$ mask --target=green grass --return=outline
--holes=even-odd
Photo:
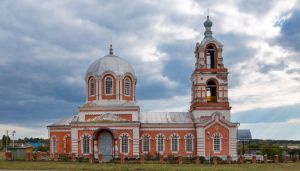
[[[1,162],[4,158],[4,152],[1,152],[0,150],[0,160]]]
[[[278,171],[282,170],[287,171],[300,170],[300,163],[281,163],[277,164],[273,163],[267,164],[230,164],[232,165],[224,164],[220,164],[215,166],[213,165],[207,165],[185,164],[181,165],[175,164],[142,164],[99,164],[95,163],[95,164],[84,163],[74,162],[76,163],[68,162],[41,161],[37,162],[15,161],[5,161],[1,160],[0,163],[0,169],[28,169],[32,170],[36,169],[43,170],[112,170],[116,171],[123,170],[150,170],[148,171],[155,170],[162,170],[169,171],[176,170],[191,171],[195,170],[200,171],[206,171],[210,170],[217,171],[261,171]]]

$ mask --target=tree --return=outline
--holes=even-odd
[[[9,145],[11,140],[9,136],[3,135],[2,138],[2,147],[5,148],[6,148],[6,144],[8,141],[8,147]]]

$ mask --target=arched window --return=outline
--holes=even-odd
[[[215,50],[214,46],[210,45],[209,44],[206,48],[206,64],[207,68],[215,68]]]
[[[188,152],[192,152],[193,150],[193,135],[191,134],[189,134],[185,136],[185,151]]]
[[[113,94],[113,81],[111,77],[107,77],[105,80],[105,94],[109,95]]]
[[[174,152],[178,152],[178,151],[179,147],[178,149],[179,145],[179,136],[175,134],[174,133],[171,137],[171,151]]]
[[[56,149],[57,143],[56,145],[57,140],[55,136],[53,136],[52,139],[52,152],[53,154],[56,153]]]
[[[129,153],[129,136],[126,134],[122,134],[120,138],[121,144],[120,142],[121,146],[121,153],[125,153],[125,154]]]
[[[83,150],[83,154],[89,154],[90,152],[90,139],[88,135],[84,135],[83,137],[83,141],[82,139],[83,143],[82,146]]]
[[[213,151],[216,152],[220,152],[221,150],[221,135],[219,134],[214,134],[213,137]]]
[[[156,139],[157,141],[156,145],[157,143],[157,151],[158,153],[162,153],[164,150],[164,136],[161,134],[159,134]]]
[[[211,80],[211,82],[210,80],[207,84],[206,92],[207,102],[217,102],[217,87],[215,82]]]
[[[129,78],[125,78],[124,85],[124,93],[127,97],[128,96],[130,95],[131,83],[130,79]]]
[[[90,94],[91,96],[95,95],[95,81],[92,77],[89,82],[90,92]]]
[[[150,150],[150,136],[148,135],[144,135],[142,138],[142,150],[144,153],[148,153]]]

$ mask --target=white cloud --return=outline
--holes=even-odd
[[[166,112],[187,112],[189,109],[190,103],[190,96],[174,96],[170,98],[151,100],[142,100],[138,101],[141,106],[142,106],[141,111],[144,112],[159,112],[157,111]]]
[[[213,28],[214,36],[218,40],[218,34],[227,35],[233,34],[246,41],[245,46],[250,49],[253,56],[244,62],[240,61],[239,49],[230,44],[225,44],[224,53],[231,47],[237,55],[236,64],[228,70],[241,79],[240,85],[229,90],[229,97],[232,103],[233,112],[244,111],[256,108],[265,108],[292,105],[300,101],[300,94],[296,91],[290,91],[300,88],[299,83],[294,79],[300,77],[295,73],[286,73],[290,69],[299,68],[300,64],[289,59],[296,54],[270,42],[270,39],[280,35],[280,27],[277,23],[289,19],[293,9],[300,2],[295,0],[285,1],[274,1],[270,3],[271,7],[259,12],[255,10],[249,12],[238,6],[238,1],[209,1],[205,2],[173,0],[163,1],[156,1],[141,2],[126,2],[98,4],[98,1],[91,1],[74,3],[73,1],[46,1],[40,4],[33,1],[23,1],[17,4],[5,3],[5,8],[1,8],[4,15],[1,16],[0,44],[5,49],[0,49],[1,56],[0,65],[7,65],[12,61],[24,60],[26,62],[45,62],[47,68],[55,66],[66,67],[67,75],[60,74],[61,79],[67,83],[81,88],[85,86],[83,78],[89,63],[107,53],[106,47],[109,37],[112,37],[116,54],[129,60],[137,73],[140,85],[162,85],[174,91],[182,82],[173,80],[165,71],[167,62],[172,60],[171,51],[179,46],[173,46],[169,49],[162,49],[163,45],[170,44],[189,44],[192,48],[197,41],[201,41],[204,29],[202,25],[209,6],[211,18],[214,24]],[[176,94],[168,98],[162,97],[158,100],[140,100],[142,111],[188,111],[190,99],[190,94]],[[279,61],[283,61],[287,68],[261,73],[261,66],[268,65],[277,65]],[[39,97],[28,92],[29,102],[20,101],[12,104],[24,105],[29,103],[33,105],[40,101]],[[24,128],[13,125],[3,125],[5,129],[16,129],[24,135],[35,130],[30,128]],[[194,60],[193,51],[191,51],[181,58],[187,61]],[[24,73],[30,79],[40,79],[35,70],[30,73]],[[19,54],[14,50],[19,47],[27,47]],[[53,79],[47,75],[43,75],[43,79]],[[298,120],[290,120],[291,123],[298,123]],[[264,125],[273,128],[271,124]],[[254,129],[255,125],[248,125]],[[263,124],[259,127],[265,128]],[[126,8],[122,7],[126,3]],[[1,100],[6,101],[6,97]]]
[[[33,128],[16,125],[6,124],[0,124],[0,134],[2,139],[2,135],[6,135],[6,131],[8,130],[9,131],[9,135],[11,138],[12,140],[12,131],[16,131],[15,138],[15,139],[27,137],[34,137],[47,138],[48,136],[48,132],[46,128]]]
[[[236,64],[230,71],[238,75],[242,81],[240,85],[233,88],[229,90],[229,96],[233,102],[233,111],[238,112],[258,108],[270,108],[274,107],[291,105],[299,103],[300,99],[300,92],[294,90],[300,87],[299,82],[293,78],[292,74],[286,72],[290,67],[290,65],[294,62],[287,59],[293,54],[279,46],[272,46],[264,42],[258,42],[254,43],[251,43],[251,46],[257,49],[256,54],[254,54],[252,58],[242,63]],[[277,64],[282,60],[285,66],[286,64],[286,68],[274,69],[270,71],[265,73],[260,71],[260,67],[267,65]]]
[[[240,129],[250,129],[252,134],[252,138],[255,139],[284,139],[295,140],[299,140],[300,127],[299,123],[299,118],[295,120],[290,120],[286,122],[278,122],[268,123],[264,122],[258,123],[244,124],[242,123],[239,128]]]

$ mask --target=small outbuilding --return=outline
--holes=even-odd
[[[25,160],[26,158],[26,153],[32,153],[32,147],[30,146],[26,146],[28,147],[12,147],[8,148],[8,151],[11,151],[12,155],[12,160]]]

